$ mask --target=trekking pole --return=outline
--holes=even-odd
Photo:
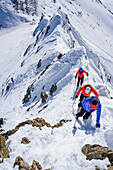
[[[77,120],[76,117],[74,110],[74,107],[73,107],[75,103],[76,101],[76,97],[73,103],[73,106],[72,105],[73,109],[73,115],[75,118],[73,129],[74,129],[74,135],[76,131],[77,130],[76,125]]]
[[[75,99],[72,106],[74,106],[76,99],[75,97]]]
[[[76,85],[76,81],[77,77],[75,75],[75,87]]]
[[[76,84],[76,77],[75,79],[75,86]]]
[[[74,106],[76,99],[75,99],[72,105],[72,111],[73,117],[75,115],[74,110]]]
[[[87,81],[89,84],[89,77],[87,75]]]

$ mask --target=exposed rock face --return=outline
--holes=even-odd
[[[51,95],[57,90],[57,85],[55,84],[57,83],[53,84],[49,92],[50,92],[50,96]]]
[[[23,137],[21,143],[24,144],[29,144],[31,142],[27,137]]]
[[[19,166],[19,170],[23,170],[21,169],[25,170],[23,169],[27,170],[25,169],[30,169],[30,165],[26,162],[25,162],[20,156],[16,157],[13,167],[14,169],[17,164]]]
[[[41,165],[36,161],[34,159],[32,165],[30,165],[26,162],[19,156],[17,157],[16,157],[13,167],[14,168],[17,164],[19,166],[19,170],[41,170],[42,169]]]
[[[12,135],[18,131],[20,127],[22,127],[26,125],[26,124],[28,125],[32,125],[33,127],[35,126],[39,128],[41,131],[42,129],[42,127],[45,126],[52,128],[52,129],[61,127],[61,125],[62,127],[64,123],[69,122],[72,120],[67,120],[63,119],[58,123],[57,124],[52,126],[47,122],[44,119],[40,118],[36,118],[32,120],[28,120],[24,122],[19,123],[15,128],[15,129],[10,130],[4,133],[3,132],[1,136],[0,134],[0,156],[2,159],[2,163],[4,159],[4,158],[8,158],[9,156],[9,151],[5,144],[6,139],[8,139],[8,137]],[[22,164],[17,162],[22,162],[23,165],[23,161],[22,158],[18,157],[16,158],[19,158],[15,160],[15,162],[14,167],[15,165],[19,165]],[[22,137],[22,142],[20,142],[26,144],[30,143],[29,138],[28,140],[25,136],[23,139]],[[24,170],[25,168],[21,169]],[[27,170],[29,170],[29,169],[25,169]],[[27,167],[26,163],[25,164]],[[21,168],[21,166],[19,167]],[[33,168],[32,170],[34,170]]]
[[[34,126],[39,127],[40,131],[42,127],[46,125],[47,127],[51,127],[52,126],[43,119],[41,118],[35,118],[37,119],[29,120],[28,120],[24,122],[19,123],[15,128],[15,129],[10,130],[2,134],[2,136],[4,136],[7,140],[8,136],[14,135],[13,134],[17,132],[15,131],[18,131],[20,127],[22,127],[26,125],[27,124],[28,125],[32,125],[34,128]]]
[[[108,166],[108,170],[113,170],[113,164],[112,162],[110,166]]]
[[[27,91],[23,99],[22,100],[22,104],[24,104],[28,103],[31,97],[31,93],[34,89],[33,84],[35,83],[33,82],[27,89]]]
[[[43,168],[41,166],[37,161],[33,160],[32,166],[32,170],[41,170]]]
[[[40,68],[42,64],[41,63],[41,59],[38,61],[37,68]]]
[[[63,119],[61,120],[60,121],[60,122],[53,126],[51,126],[54,130],[54,128],[58,128],[62,126],[63,126],[64,123],[69,122],[72,120],[67,120]]]
[[[10,85],[7,85],[6,89],[6,93],[10,88]]]
[[[62,120],[57,124],[53,126],[52,126],[47,122],[43,119],[41,118],[36,118],[32,120],[28,120],[24,122],[19,123],[15,128],[15,129],[10,130],[2,134],[2,136],[4,136],[7,140],[8,136],[14,135],[12,134],[16,133],[19,129],[19,128],[25,126],[27,124],[28,125],[32,125],[34,128],[34,126],[39,127],[39,128],[41,131],[43,126],[51,127],[53,129],[54,128],[58,128],[62,126],[63,124],[64,123],[72,121],[70,120],[63,120],[65,119]]]
[[[3,123],[3,118],[0,118],[0,128]]]
[[[0,156],[2,159],[2,161],[0,163],[2,163],[4,159],[5,158],[9,158],[9,151],[5,144],[6,138],[1,135],[0,136]]]
[[[82,151],[84,155],[86,155],[87,158],[86,159],[90,160],[94,159],[98,159],[102,160],[106,158],[106,156],[109,160],[111,164],[108,168],[108,170],[113,170],[113,149],[109,149],[108,147],[104,147],[99,145],[93,144],[95,145],[86,144],[86,145],[82,147]]]
[[[48,96],[45,92],[41,92],[40,98],[41,97],[43,103],[47,101],[45,100],[49,97]]]
[[[82,146],[82,151],[86,156],[88,160],[97,159],[101,159],[102,160],[106,158],[107,156],[109,160],[111,162],[113,162],[113,150],[108,148],[109,147],[104,147],[99,145],[93,144],[95,145],[86,144],[83,148]]]
[[[96,165],[95,170],[99,170],[101,169],[97,166]]]

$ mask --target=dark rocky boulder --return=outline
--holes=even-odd
[[[29,102],[31,97],[31,93],[34,89],[33,84],[32,83],[27,89],[27,91],[23,99],[22,100],[22,104],[25,104]]]
[[[93,145],[87,144],[86,145],[82,147],[82,151],[85,156],[86,154],[86,159],[88,160],[97,159],[104,160],[102,159],[108,158],[111,164],[111,165],[108,166],[108,170],[113,170],[113,149],[109,149],[108,147],[104,147],[96,144]]]
[[[49,92],[50,92],[50,95],[54,95],[52,94],[57,90],[57,86],[56,83],[54,83],[51,88]]]
[[[6,138],[1,135],[0,136],[0,156],[2,159],[2,161],[0,161],[1,164],[4,160],[4,158],[9,158],[9,152],[8,148],[7,148],[5,143],[6,139]]]
[[[27,137],[23,137],[21,143],[24,144],[29,144],[30,142],[30,141]]]
[[[47,101],[45,100],[49,97],[48,96],[45,92],[41,92],[40,98],[41,97],[43,103]]]
[[[41,59],[38,61],[37,68],[40,68],[42,64],[41,61]]]

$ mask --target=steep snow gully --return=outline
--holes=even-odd
[[[109,162],[107,158],[104,160],[98,160],[87,161],[81,150],[82,146],[88,143],[93,144],[98,144],[107,146],[113,149],[112,135],[113,129],[112,125],[113,119],[113,108],[111,107],[113,103],[112,96],[113,98],[113,91],[112,82],[108,81],[109,75],[113,78],[110,70],[106,70],[107,65],[112,64],[110,56],[106,59],[98,55],[91,50],[88,45],[83,39],[70,22],[68,17],[64,12],[59,9],[56,14],[49,21],[43,14],[40,20],[32,35],[26,44],[27,48],[21,46],[21,41],[19,45],[21,47],[19,52],[18,50],[18,57],[9,62],[6,65],[1,72],[6,80],[5,82],[1,84],[1,94],[0,98],[1,108],[1,117],[3,117],[5,123],[2,126],[3,131],[1,134],[13,129],[17,126],[17,124],[26,120],[31,120],[37,117],[44,119],[52,125],[56,124],[62,120],[72,120],[66,122],[59,128],[53,128],[44,126],[41,131],[36,126],[32,127],[29,125],[19,128],[13,135],[9,136],[6,141],[6,145],[10,152],[10,157],[4,160],[4,163],[0,165],[0,169],[13,169],[12,167],[14,160],[18,155],[25,159],[25,161],[31,163],[33,159],[38,160],[43,169],[65,170],[86,169],[90,170],[95,168],[96,165],[101,169],[106,169]],[[75,120],[72,107],[73,103],[72,99],[76,88],[75,80],[74,76],[79,67],[83,67],[89,74],[89,77],[84,79],[84,84],[90,83],[98,92],[102,106],[101,123],[101,127],[99,130],[95,130],[96,116],[95,112],[85,125],[81,117],[78,123],[76,132],[73,128]],[[25,146],[21,144],[21,140],[25,135],[32,142]],[[54,92],[50,95],[50,90],[53,84],[57,86]],[[74,105],[74,115],[77,111],[77,104],[79,99],[77,99]],[[13,69],[9,69],[9,73],[5,74],[6,66],[8,70],[11,66]],[[58,55],[62,52],[62,59],[58,59]],[[41,95],[47,95],[44,102]],[[25,29],[30,32],[27,26],[20,29],[23,30]],[[11,77],[14,77],[14,83],[10,81]],[[9,58],[11,57],[12,53],[9,53]],[[19,32],[19,28],[15,31]],[[14,63],[17,67],[13,67]],[[23,54],[20,53],[22,49]],[[22,43],[24,44],[25,39]],[[6,36],[10,36],[10,34]]]

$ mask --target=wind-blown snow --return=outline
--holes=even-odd
[[[36,23],[33,25],[29,23],[21,23],[16,27],[8,29],[0,29],[0,36],[0,99],[1,117],[5,119],[5,121],[1,128],[6,131],[11,130],[16,127],[18,123],[22,122],[29,119],[33,119],[39,117],[44,119],[52,125],[57,124],[61,119],[72,120],[62,125],[62,127],[52,129],[45,126],[40,130],[39,128],[28,125],[22,127],[6,141],[7,146],[10,151],[10,158],[5,159],[4,163],[0,164],[0,169],[7,170],[13,169],[13,164],[16,157],[20,156],[31,165],[34,159],[40,162],[43,169],[49,168],[52,170],[71,170],[80,169],[94,170],[96,165],[101,169],[106,169],[109,162],[107,158],[104,160],[96,160],[88,161],[81,151],[82,146],[86,144],[98,144],[109,147],[113,149],[113,141],[112,136],[113,128],[112,124],[113,120],[113,98],[113,76],[112,71],[113,59],[113,40],[113,25],[112,21],[113,17],[111,13],[102,5],[94,1],[87,0],[69,1],[65,0],[65,3],[59,0],[55,3],[51,2],[39,1],[39,6],[40,12]],[[84,68],[89,74],[89,79],[85,75],[84,84],[90,83],[99,93],[102,106],[101,119],[101,128],[97,130],[95,129],[96,119],[96,112],[93,113],[87,123],[83,122],[82,117],[77,123],[77,130],[73,129],[75,121],[74,115],[77,111],[79,99],[77,99],[74,105],[72,100],[76,87],[74,75],[80,66]],[[21,104],[28,87],[33,83],[34,90],[31,93],[30,101],[26,104]],[[46,103],[41,103],[40,95],[42,91],[46,92],[48,96]],[[52,96],[48,93],[53,83],[57,83],[57,89]],[[32,142],[27,145],[21,144],[22,137],[27,137]],[[37,69],[37,65],[40,58],[42,62],[42,66]],[[26,110],[39,100],[39,101],[33,108],[26,112]],[[64,54],[59,62],[57,58],[59,53]],[[38,111],[48,104],[48,107],[39,113]],[[7,93],[6,88],[8,84],[12,85]],[[14,79],[14,84],[10,81],[12,76]],[[48,69],[42,74],[41,74],[46,67]],[[13,11],[10,14],[15,15]],[[58,9],[60,5],[62,9]],[[43,16],[41,20],[39,16]],[[0,3],[0,8],[3,7]],[[107,80],[111,77],[110,81]],[[18,169],[16,166],[14,169]]]

